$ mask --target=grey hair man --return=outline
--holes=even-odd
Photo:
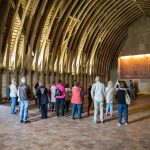
[[[98,121],[98,117],[97,119],[98,113],[98,109],[100,109],[100,120],[103,124],[104,119],[103,110],[103,105],[105,94],[105,88],[104,84],[100,82],[100,80],[99,76],[96,76],[95,81],[95,82],[92,86],[91,92],[91,96],[94,102],[94,123],[97,123]]]
[[[22,77],[21,79],[21,83],[18,89],[19,90],[18,94],[19,92],[20,104],[20,123],[23,123],[24,121],[25,124],[31,122],[27,120],[28,114],[28,109],[30,97],[31,91],[29,85],[27,85],[27,81],[25,77]]]

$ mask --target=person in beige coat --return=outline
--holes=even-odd
[[[115,92],[113,85],[113,83],[114,82],[110,81],[109,80],[108,85],[105,89],[105,94],[106,92],[105,96],[106,94],[106,117],[108,114],[110,109],[110,113],[112,117],[113,115],[113,104]]]

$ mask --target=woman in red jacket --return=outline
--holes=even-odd
[[[76,80],[74,83],[74,86],[72,88],[72,96],[71,100],[72,106],[72,119],[75,119],[75,113],[77,107],[78,113],[78,119],[81,119],[81,109],[82,101],[81,94],[82,90],[79,86],[79,84]]]

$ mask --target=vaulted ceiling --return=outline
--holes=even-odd
[[[127,32],[128,28],[133,22],[142,17],[150,15],[150,0],[0,0],[0,68],[6,70],[25,70],[28,72],[34,71],[36,72],[40,71],[46,73],[53,72],[77,74],[82,72],[86,74],[93,75],[97,74],[106,78],[112,65],[114,68],[117,64],[117,59],[124,44],[127,38]]]

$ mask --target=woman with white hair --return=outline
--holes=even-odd
[[[108,85],[105,89],[106,99],[106,117],[108,114],[110,109],[110,113],[112,117],[113,115],[113,103],[115,92],[113,85],[113,83],[114,82],[110,81],[109,80]]]
[[[93,121],[94,123],[98,123],[98,113],[100,110],[100,120],[102,124],[104,122],[103,109],[103,105],[105,94],[105,88],[104,84],[99,81],[100,79],[98,75],[95,79],[95,82],[92,86],[91,92],[91,96],[94,102],[94,117]]]
[[[11,81],[11,85],[8,87],[10,87],[10,91],[11,103],[11,114],[15,114],[15,112],[16,114],[15,109],[17,98],[17,88],[15,79],[12,79]]]

